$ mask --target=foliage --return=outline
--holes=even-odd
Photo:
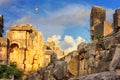
[[[103,36],[99,34],[96,34],[95,39],[95,40],[100,41],[104,40],[103,39]]]
[[[5,65],[0,65],[0,78],[3,78],[10,79],[10,76],[13,75],[14,75],[14,77],[18,78],[19,80],[22,74],[22,70],[18,69],[15,63],[16,62],[11,62],[9,66]]]
[[[0,37],[3,37],[2,34],[3,33],[0,33]]]

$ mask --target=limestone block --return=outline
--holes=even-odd
[[[39,54],[35,54],[34,57],[35,60],[38,60],[40,55]]]
[[[1,55],[0,59],[6,61],[7,61],[7,47],[0,47],[1,48],[0,55]]]
[[[52,71],[54,78],[55,76],[56,80],[63,80],[63,78],[67,76],[67,62],[63,61],[56,61],[55,63],[55,67],[53,73]]]
[[[45,58],[44,62],[44,66],[47,66],[50,62],[50,58]]]
[[[18,64],[17,62],[17,68],[24,70],[24,64]]]
[[[33,63],[36,64],[40,64],[39,60],[33,60]]]
[[[77,76],[78,72],[78,58],[76,57],[72,59],[71,60],[68,65],[68,70],[73,76]]]
[[[33,60],[28,59],[24,61],[24,64],[32,64],[33,62]]]
[[[102,72],[94,74],[83,76],[76,78],[71,78],[68,80],[119,80],[120,78],[119,74],[116,72],[112,72],[108,71],[110,72]]]
[[[100,34],[100,36],[103,32],[104,31],[103,28],[104,25],[103,24],[106,19],[106,13],[105,9],[104,9],[101,7],[97,6],[93,6],[91,11],[90,18],[90,28],[92,36],[91,34],[91,37],[93,41],[95,39],[95,35],[98,34]]]
[[[89,43],[83,42],[79,44],[77,48],[77,50],[79,53],[80,54],[86,52],[86,51],[95,50],[96,46],[96,44],[94,43]]]
[[[120,27],[120,9],[116,9],[114,15],[113,14],[114,20],[114,28],[116,32],[119,31]]]
[[[112,33],[113,29],[112,28],[112,23],[107,21],[104,21],[104,36],[106,36],[111,33]]]
[[[41,66],[42,68],[45,64],[45,56],[43,55],[39,55],[39,59],[38,60],[40,68]]]
[[[10,55],[10,61],[13,62],[18,62],[19,61],[17,52],[11,52]]]
[[[113,57],[112,62],[110,64],[110,70],[115,70],[120,63],[119,59],[120,61],[120,53],[119,55],[120,51],[120,48],[118,46],[115,51],[115,53]]]
[[[39,68],[38,64],[33,64],[32,66],[32,70],[35,71],[37,71],[38,67]]]
[[[28,72],[32,70],[32,64],[25,64],[25,71]]]
[[[26,59],[25,64],[32,64],[33,62],[33,56],[34,54],[30,51],[26,51]]]

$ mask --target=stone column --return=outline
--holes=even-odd
[[[91,11],[90,18],[90,27],[91,35],[91,39],[94,40],[95,35],[98,34],[103,35],[103,28],[104,24],[103,26],[105,19],[106,21],[106,13],[105,9],[102,8],[98,6],[93,6]],[[99,28],[100,29],[97,28],[98,26]]]
[[[120,30],[120,9],[116,9],[114,15],[113,14],[114,21],[113,19],[114,25],[114,31],[117,32]]]

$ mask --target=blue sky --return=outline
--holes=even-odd
[[[0,14],[3,14],[4,16],[5,31],[9,29],[10,29],[11,26],[15,24],[20,24],[29,23],[36,27],[38,31],[42,32],[43,36],[43,37],[46,41],[47,37],[51,37],[54,38],[55,41],[61,43],[59,44],[65,48],[63,49],[67,49],[69,45],[73,46],[73,43],[75,47],[80,41],[77,40],[84,40],[90,41],[90,35],[89,28],[90,24],[89,22],[90,12],[93,5],[101,6],[105,8],[107,12],[107,19],[108,21],[112,21],[112,15],[114,12],[114,10],[120,7],[120,1],[118,0],[0,0]],[[71,42],[67,42],[67,38],[72,40]],[[36,7],[40,9],[36,12],[35,9]]]

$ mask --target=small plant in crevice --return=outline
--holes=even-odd
[[[96,34],[95,36],[95,40],[98,41],[102,41],[103,40],[103,36],[99,34]]]

